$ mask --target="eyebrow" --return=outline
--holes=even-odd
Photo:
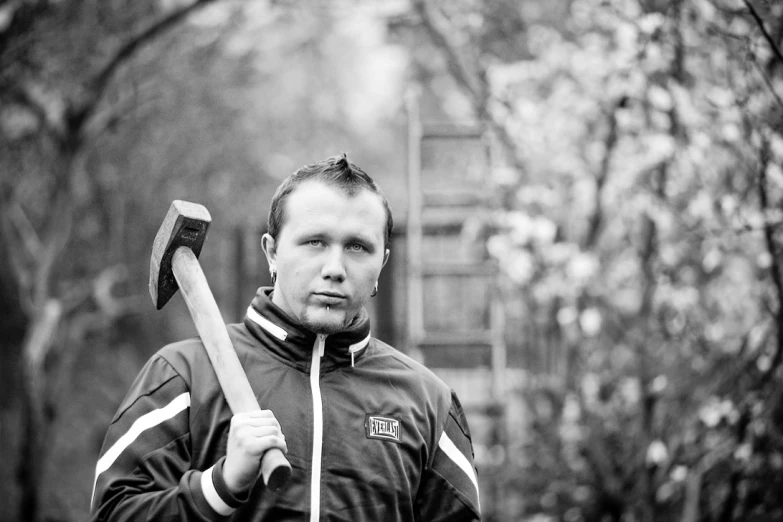
[[[356,242],[370,244],[374,243],[373,239],[369,236],[360,234],[352,234],[347,237],[349,242]]]

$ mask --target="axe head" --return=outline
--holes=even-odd
[[[151,297],[157,309],[161,309],[178,290],[178,285],[172,269],[172,260],[174,253],[178,248],[183,246],[191,249],[195,256],[199,256],[211,221],[211,217],[207,209],[201,205],[176,199],[171,205],[155,238],[151,255],[149,288]]]

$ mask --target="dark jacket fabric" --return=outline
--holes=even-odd
[[[478,488],[469,429],[457,396],[427,368],[370,335],[370,325],[365,311],[348,331],[322,337],[300,327],[270,301],[271,288],[260,289],[242,323],[228,325],[230,336],[261,407],[273,410],[286,437],[292,475],[288,485],[276,492],[266,488],[261,479],[241,499],[229,493],[221,477],[231,415],[205,350],[198,338],[165,346],[144,366],[110,425],[97,466],[92,504],[93,520],[132,521],[204,521],[221,520],[254,521],[455,521],[480,519]],[[215,507],[215,493],[223,509]]]

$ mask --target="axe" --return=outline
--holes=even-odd
[[[201,251],[211,219],[209,212],[204,206],[176,199],[171,205],[155,238],[151,257],[149,290],[157,309],[161,309],[176,292],[180,289],[208,355],[230,409],[234,413],[260,410],[258,402],[231,342],[225,324],[197,259]],[[265,485],[273,490],[278,490],[286,483],[291,473],[291,467],[280,449],[272,448],[265,453],[261,460],[261,470]]]

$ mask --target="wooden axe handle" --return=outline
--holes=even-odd
[[[231,341],[221,315],[196,256],[189,247],[179,247],[172,257],[172,270],[212,364],[223,392],[233,414],[261,409]],[[266,486],[276,491],[286,483],[291,473],[291,466],[280,449],[272,448],[264,454],[261,461],[262,475]]]

